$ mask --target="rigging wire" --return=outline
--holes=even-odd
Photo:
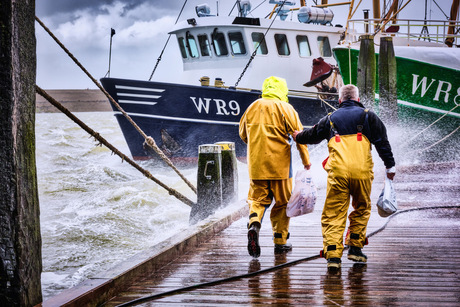
[[[446,18],[446,19],[450,19],[449,18],[438,4],[435,0],[433,0],[433,1],[439,9],[444,15]]]
[[[145,143],[154,150],[157,155],[177,173],[184,182],[197,194],[197,189],[190,182],[174,165],[170,160],[164,153],[156,144],[153,138],[149,136],[147,136],[144,132],[121,107],[102,86],[86,69],[75,57],[60,41],[42,21],[36,16],[35,17],[36,20],[42,27],[55,41],[67,54],[74,62],[93,82],[106,96],[109,100],[125,117],[141,135],[145,139]]]
[[[376,29],[373,35],[374,36],[376,36],[385,26],[390,20],[391,22],[391,18],[388,18],[383,24]],[[400,11],[404,9],[412,0],[408,0],[403,6],[396,11],[393,15],[396,16],[400,13]],[[380,21],[379,23],[382,23],[384,21],[385,17],[383,17]]]
[[[149,301],[163,297],[201,288],[212,286],[229,282],[245,278],[247,278],[274,271],[284,268],[296,265],[300,263],[315,260],[321,258],[320,252],[319,254],[284,263],[279,265],[246,274],[238,275],[226,278],[185,287],[164,292],[161,293],[143,297],[123,303],[116,307],[122,307],[131,306],[140,303]],[[443,209],[460,209],[459,205],[455,205],[451,206],[442,206],[420,207],[397,211],[389,217],[383,226],[367,235],[366,238],[369,238],[383,231],[394,217],[400,214],[416,211]],[[344,247],[344,251],[348,249],[348,247]]]
[[[264,3],[268,0],[265,0],[263,1],[259,4],[253,9],[249,12],[249,14],[253,14],[251,13],[256,10],[258,8]]]
[[[265,38],[272,26],[282,8],[287,0],[284,0],[275,16],[264,34],[263,38],[261,40],[256,47],[249,60],[238,79],[235,84],[234,86],[237,87],[242,78],[249,67],[251,63],[255,57],[259,48],[261,43],[265,41]]]
[[[171,37],[171,34],[169,34],[168,38],[159,56],[152,72],[149,78],[149,80],[150,82],[159,64],[162,59],[162,56],[168,44]],[[188,0],[185,0],[185,1],[179,14],[175,22],[176,25],[181,15]]]
[[[236,0],[233,6],[228,15],[229,17],[231,15],[236,6],[239,2],[239,0]]]

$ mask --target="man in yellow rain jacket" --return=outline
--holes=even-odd
[[[371,202],[370,197],[373,178],[373,164],[371,152],[371,143],[375,146],[378,153],[386,166],[388,178],[393,179],[395,172],[395,163],[390,145],[388,141],[385,126],[375,113],[366,110],[359,100],[359,89],[353,85],[347,85],[340,88],[339,95],[340,104],[338,110],[320,120],[314,127],[301,132],[297,131],[293,135],[296,142],[302,144],[318,144],[324,139],[328,140],[329,157],[323,167],[328,173],[326,199],[321,218],[323,237],[323,250],[328,263],[328,269],[335,270],[340,268],[343,251],[343,235],[346,225],[346,221],[351,195],[353,210],[349,216],[349,231],[346,236],[345,244],[349,246],[348,259],[359,262],[367,262],[367,256],[361,252],[366,240],[366,230],[371,211]]]
[[[290,134],[303,128],[296,111],[288,102],[288,89],[285,79],[271,76],[263,82],[262,97],[251,104],[240,119],[239,134],[241,138],[248,145],[247,155],[250,184],[247,202],[250,210],[248,228],[248,251],[251,256],[260,257],[259,232],[264,214],[274,199],[275,203],[270,213],[275,247],[275,252],[285,252],[292,249],[292,245],[287,243],[289,236],[289,219],[286,215],[286,206],[291,195],[292,187],[291,151]],[[306,145],[297,145],[304,166],[309,170],[310,164],[308,150]]]

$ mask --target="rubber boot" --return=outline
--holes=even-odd
[[[256,223],[253,223],[250,227],[248,231],[248,249],[249,255],[257,259],[260,255],[261,249],[260,251],[259,240],[259,236],[260,226],[256,225]]]
[[[292,245],[291,243],[287,243],[285,244],[275,244],[274,251],[276,253],[283,253],[288,252],[292,250]]]
[[[348,255],[348,259],[357,262],[367,262],[367,257],[364,253],[363,255],[361,248],[353,246],[350,246],[349,248]]]
[[[328,259],[327,260],[327,265],[328,271],[336,271],[340,269],[341,267],[341,259],[339,258],[330,258]]]

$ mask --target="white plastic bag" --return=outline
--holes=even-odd
[[[286,209],[286,215],[289,217],[293,217],[313,212],[317,197],[317,190],[315,185],[312,179],[311,172],[308,170],[303,169],[296,172],[295,185]]]
[[[379,215],[382,217],[387,217],[391,215],[397,211],[397,203],[395,190],[393,184],[393,180],[392,180],[387,177],[385,177],[385,182],[384,187],[380,195],[377,203],[378,211]]]

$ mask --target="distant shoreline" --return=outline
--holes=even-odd
[[[72,112],[112,112],[112,109],[106,96],[98,89],[70,89],[68,90],[44,90],[52,97],[62,104]],[[52,105],[40,95],[36,94],[36,113],[56,113],[60,112],[57,108]]]

